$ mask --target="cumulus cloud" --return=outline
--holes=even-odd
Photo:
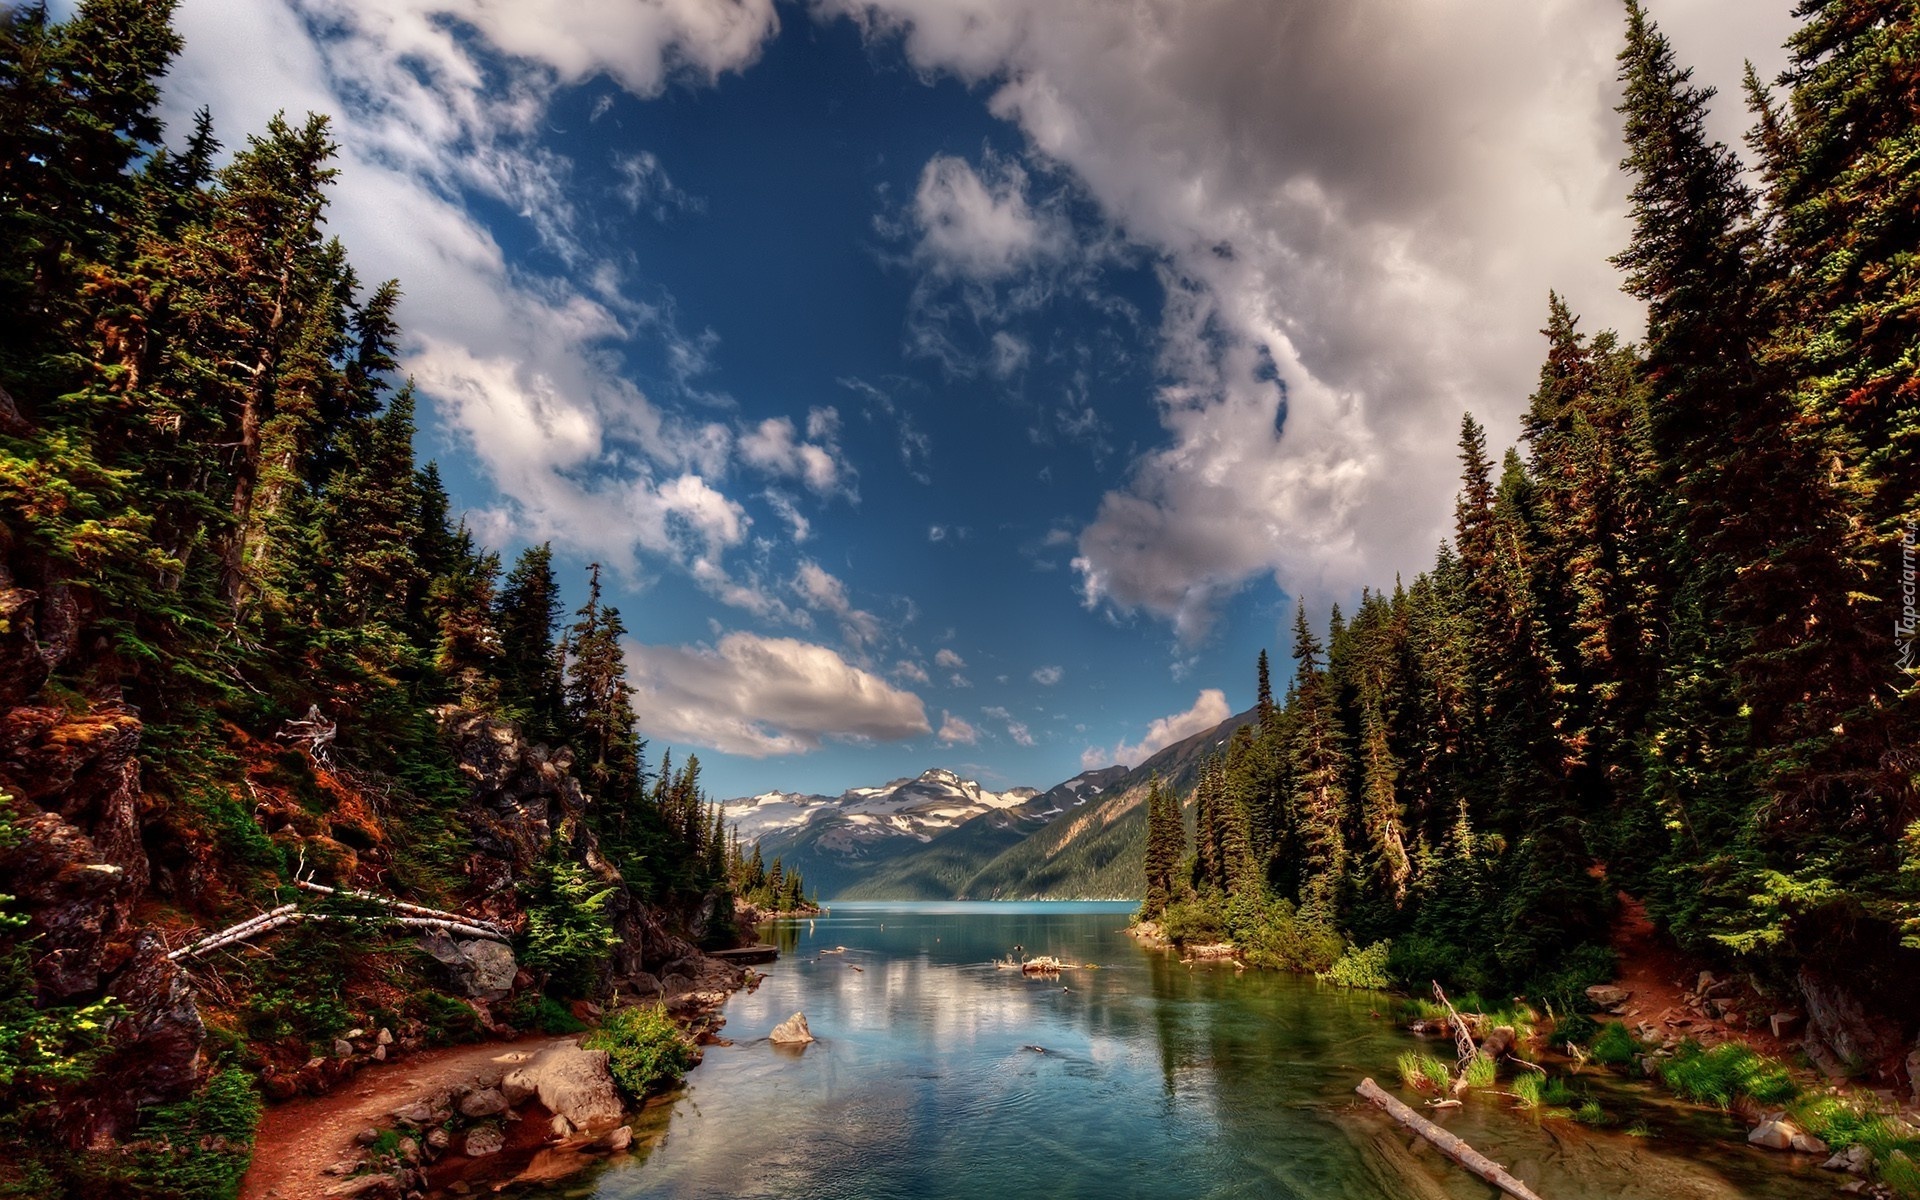
[[[659,741],[699,746],[752,758],[810,752],[829,740],[848,742],[896,741],[928,733],[931,728],[921,699],[852,664],[831,648],[795,639],[733,631],[708,648],[627,644],[626,655],[641,732]]]
[[[1132,768],[1167,747],[1218,725],[1233,715],[1221,689],[1205,689],[1199,693],[1194,704],[1186,711],[1159,718],[1150,723],[1145,735],[1138,743],[1128,744],[1124,739],[1111,750],[1090,746],[1082,754],[1082,768],[1090,770],[1118,763]]]
[[[900,660],[895,665],[891,673],[897,678],[924,686],[931,684],[931,679],[925,667],[920,664],[910,660]]]
[[[475,518],[489,536],[552,539],[631,570],[640,551],[709,565],[742,540],[749,519],[723,488],[735,448],[726,426],[673,413],[626,381],[612,347],[638,335],[656,336],[674,379],[703,371],[712,337],[683,335],[673,325],[670,306],[631,301],[618,268],[592,255],[569,197],[571,164],[541,145],[556,89],[605,73],[635,95],[652,97],[676,77],[700,84],[749,65],[778,25],[771,0],[669,0],[645,5],[587,6],[544,0],[503,6],[482,0],[293,0],[236,6],[213,0],[185,0],[175,16],[186,50],[165,82],[164,113],[177,131],[205,104],[230,147],[280,109],[328,113],[342,148],[328,227],[346,243],[361,278],[402,280],[403,365],[502,495],[501,504]],[[568,277],[542,275],[513,264],[468,203],[476,195],[505,206],[570,270]]]
[[[978,731],[972,724],[957,716],[943,711],[943,720],[937,735],[941,741],[950,745],[958,744],[973,745],[978,741]]]
[[[837,411],[830,408],[813,408],[809,414],[805,439],[800,436],[793,421],[786,417],[768,418],[740,435],[738,445],[740,457],[747,464],[778,477],[801,480],[810,490],[822,495],[832,494],[849,482],[852,472],[842,458],[837,442],[839,424]]]
[[[943,647],[936,654],[934,658],[935,665],[943,669],[953,670],[964,669],[967,665],[963,657],[950,648]]]
[[[1455,472],[1451,447],[1461,410],[1472,408],[1503,438],[1512,434],[1543,350],[1536,334],[1549,288],[1556,287],[1597,327],[1636,331],[1639,319],[1606,259],[1627,237],[1614,73],[1622,22],[1619,7],[1574,0],[1364,0],[1332,5],[1296,0],[1149,0],[1120,6],[1096,0],[820,0],[821,11],[852,16],[873,39],[896,39],[915,68],[987,89],[990,110],[1025,133],[1029,159],[1068,174],[1119,232],[1157,256],[1167,299],[1159,339],[1163,444],[1143,451],[1082,533],[1076,567],[1087,604],[1150,612],[1197,639],[1226,595],[1263,574],[1294,594],[1336,595],[1423,565],[1447,527]],[[944,161],[921,184],[947,208],[994,214],[941,259],[990,275],[1033,243],[1011,185],[978,182]],[[1717,57],[1777,65],[1786,7],[1759,20],[1744,0],[1672,0],[1679,23],[1719,29]]]
[[[1053,686],[1059,683],[1064,677],[1064,668],[1056,665],[1041,666],[1033,671],[1031,676],[1035,683],[1045,686]]]
[[[1006,277],[1041,259],[1058,255],[1072,241],[1068,227],[1061,215],[1035,209],[1029,201],[1027,173],[1016,163],[989,157],[982,171],[953,155],[936,154],[924,166],[913,201],[913,217],[920,235],[916,253],[935,270],[986,282]]]
[[[1028,725],[1013,718],[1009,710],[1002,706],[990,706],[982,709],[983,715],[1003,723],[1009,738],[1019,745],[1025,747],[1032,747],[1037,744]]]

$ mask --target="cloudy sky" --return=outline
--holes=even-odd
[[[281,110],[332,114],[344,167],[330,216],[363,278],[402,280],[406,365],[425,395],[421,452],[439,461],[470,524],[508,559],[527,543],[551,539],[576,604],[588,562],[602,562],[629,627],[640,722],[653,750],[698,751],[715,794],[841,789],[945,765],[998,785],[1050,786],[1088,765],[1133,760],[1251,704],[1256,651],[1282,656],[1296,597],[1316,611],[1426,566],[1451,517],[1453,432],[1468,409],[1508,439],[1537,369],[1548,288],[1558,288],[1594,328],[1639,328],[1606,260],[1626,237],[1614,71],[1624,17],[1616,0],[816,0],[184,0],[177,19],[188,46],[166,90],[174,128],[205,104],[231,144]],[[1650,0],[1685,61],[1724,92],[1715,134],[1737,144],[1741,60],[1778,72],[1791,0]]]

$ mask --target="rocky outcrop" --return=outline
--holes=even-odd
[[[440,930],[434,930],[420,940],[419,947],[444,967],[450,984],[459,995],[488,1002],[505,998],[513,991],[518,967],[512,948],[501,942],[482,939],[457,939]]]
[[[608,1068],[609,1053],[571,1044],[547,1047],[528,1062],[505,1075],[499,1089],[509,1102],[516,1103],[534,1097],[551,1113],[566,1120],[575,1130],[602,1129],[619,1122],[625,1112]]]
[[[1809,1056],[1829,1074],[1848,1074],[1862,1069],[1878,1073],[1905,1050],[1899,1025],[1888,1017],[1873,1012],[1847,987],[1822,971],[1809,966],[1801,968],[1797,980],[1804,1003],[1806,1018],[1805,1043]]]

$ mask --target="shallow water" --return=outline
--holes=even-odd
[[[1384,1020],[1386,997],[1331,989],[1295,976],[1187,967],[1122,935],[1131,904],[871,903],[838,903],[829,916],[774,927],[783,954],[756,992],[736,995],[725,1008],[732,1047],[711,1047],[678,1102],[653,1106],[636,1124],[636,1154],[538,1195],[551,1198],[724,1197],[895,1198],[998,1197],[1297,1197],[1307,1200],[1485,1199],[1494,1193],[1351,1095],[1363,1075],[1396,1091],[1395,1055],[1423,1043]],[[1643,1087],[1596,1079],[1595,1093],[1622,1124],[1643,1120],[1656,1134],[1642,1139],[1519,1114],[1501,1097],[1479,1095],[1437,1119],[1553,1200],[1719,1200],[1730,1196],[1792,1200],[1831,1195],[1835,1178],[1743,1146],[1730,1119],[1663,1104]],[[991,965],[1015,947],[1101,966],[1042,981]],[[792,1012],[804,1010],[818,1042],[798,1052],[767,1043],[765,1033]]]

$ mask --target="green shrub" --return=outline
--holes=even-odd
[[[1480,981],[1478,977],[1467,980],[1460,979],[1459,966],[1469,957],[1460,948],[1437,939],[1416,935],[1409,935],[1396,938],[1391,946],[1387,966],[1390,977],[1399,985],[1410,991],[1425,994],[1434,980],[1449,984],[1464,983],[1476,987]]]
[[[479,1040],[485,1032],[478,1015],[472,1006],[460,1000],[429,989],[412,993],[408,1000],[408,1007],[425,1025],[428,1038],[432,1043],[441,1044]]]
[[[517,1029],[536,1029],[543,1033],[556,1036],[581,1032],[589,1027],[574,1016],[569,1009],[551,997],[540,993],[528,993],[516,998],[506,1011],[506,1016]]]
[[[1597,1100],[1588,1098],[1573,1110],[1573,1118],[1576,1122],[1593,1127],[1602,1127],[1612,1124],[1613,1120],[1604,1110]]]
[[[1866,1145],[1878,1161],[1886,1162],[1896,1150],[1911,1155],[1920,1154],[1920,1140],[1905,1123],[1848,1098],[1823,1093],[1804,1096],[1791,1106],[1792,1116],[1809,1132],[1825,1141],[1835,1150],[1843,1150],[1855,1144]]]
[[[1315,973],[1318,979],[1342,987],[1383,991],[1392,985],[1387,972],[1387,965],[1392,943],[1383,940],[1365,948],[1351,947],[1327,970]]]
[[[1903,1151],[1897,1151],[1878,1163],[1877,1172],[1880,1182],[1888,1187],[1900,1200],[1920,1200],[1920,1167],[1911,1155]]]
[[[692,1063],[692,1047],[661,1005],[619,1008],[609,1013],[603,1026],[582,1038],[582,1047],[608,1050],[610,1071],[619,1087],[632,1100],[639,1101],[678,1082]]]
[[[1692,1101],[1727,1109],[1744,1096],[1764,1104],[1779,1104],[1794,1098],[1799,1090],[1784,1065],[1765,1058],[1743,1044],[1729,1042],[1706,1049],[1688,1039],[1671,1059],[1665,1060],[1659,1068],[1662,1079],[1675,1092]]]
[[[237,1068],[216,1072],[198,1095],[151,1111],[141,1129],[142,1148],[132,1155],[124,1176],[111,1181],[116,1195],[164,1200],[229,1200],[238,1195],[240,1182],[251,1161],[253,1141],[263,1107],[249,1077]]]
[[[1592,1041],[1591,1054],[1593,1061],[1609,1066],[1625,1066],[1635,1062],[1645,1049],[1623,1023],[1615,1021],[1603,1026]]]
[[[1554,1036],[1556,1044],[1572,1043],[1576,1045],[1584,1044],[1592,1040],[1601,1027],[1592,1018],[1583,1013],[1569,1012],[1559,1016],[1555,1023]]]

